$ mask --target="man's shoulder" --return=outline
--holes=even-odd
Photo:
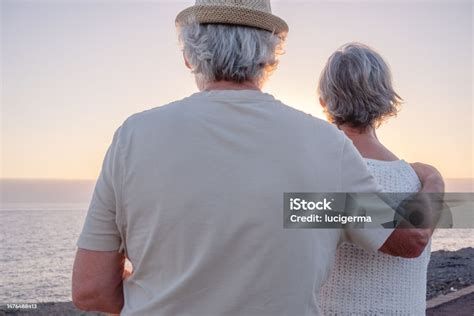
[[[294,125],[302,127],[308,127],[314,130],[316,134],[315,137],[329,137],[333,140],[336,138],[342,140],[346,138],[344,133],[340,130],[334,125],[324,120],[290,106],[280,101],[277,101],[280,105],[284,112],[284,116],[288,119],[291,119]]]
[[[158,106],[139,112],[132,114],[125,122],[132,125],[135,124],[140,123],[149,119],[154,118],[158,118],[164,116],[172,115],[174,111],[175,113],[181,110],[180,108],[188,103],[187,98],[175,101],[162,105]]]
[[[154,107],[135,113],[129,116],[122,124],[121,129],[125,131],[129,131],[146,128],[152,126],[156,127],[163,123],[170,122],[174,121],[180,113],[184,111],[184,107],[190,102],[187,101],[188,97],[177,101],[171,102],[167,104]]]
[[[123,133],[127,132],[160,128],[174,127],[177,122],[182,122],[192,116],[191,112],[196,111],[196,105],[192,96],[163,105],[151,108],[134,114],[127,118],[121,127]],[[322,140],[330,140],[332,145],[340,144],[345,138],[344,133],[335,126],[326,121],[292,107],[276,99],[271,101],[273,104],[274,115],[279,118],[275,121],[281,122],[286,128],[295,132],[298,130],[303,133],[308,137],[315,138]]]

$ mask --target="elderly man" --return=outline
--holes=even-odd
[[[80,239],[73,274],[73,301],[80,309],[136,315],[319,315],[318,291],[331,269],[337,246],[343,235],[367,249],[408,257],[416,256],[422,251],[429,237],[425,230],[355,230],[344,233],[337,229],[323,230],[283,229],[282,204],[284,192],[375,192],[378,188],[360,155],[344,134],[329,124],[293,109],[259,90],[275,67],[288,29],[285,22],[271,13],[269,0],[202,0],[178,15],[177,22],[186,65],[195,75],[199,92],[185,99],[131,116],[116,132],[105,159]],[[434,171],[421,168],[425,191],[442,189],[442,181]],[[133,272],[124,272],[125,257],[133,264]]]

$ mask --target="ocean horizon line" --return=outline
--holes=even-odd
[[[0,178],[0,204],[13,203],[85,203],[91,200],[97,179],[68,179],[24,178]],[[474,192],[474,178],[445,178],[446,192],[457,193],[467,193]]]
[[[24,178],[20,177],[16,178],[6,177],[4,178],[0,177],[0,181],[50,181],[62,181],[66,182],[69,181],[73,182],[74,181],[78,182],[83,181],[85,182],[90,181],[95,181],[98,179],[96,178],[40,178],[42,177],[36,178]]]

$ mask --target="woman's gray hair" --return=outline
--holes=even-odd
[[[349,43],[337,50],[329,59],[321,75],[319,86],[319,94],[326,105],[325,111],[330,121],[339,126],[345,124],[362,130],[368,127],[377,127],[387,118],[396,115],[403,100],[394,90],[392,83],[391,73],[388,65],[378,53],[366,45],[358,43]]]
[[[182,26],[178,29],[180,42],[184,55],[198,79],[205,82],[226,81],[238,82],[253,81],[261,86],[278,64],[278,57],[282,52],[284,37],[260,29],[242,26],[218,24],[202,24],[193,23]]]

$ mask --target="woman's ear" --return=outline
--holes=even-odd
[[[192,70],[192,68],[190,64],[185,56],[184,51],[183,54],[183,59],[185,64],[188,69]]]
[[[324,100],[323,101],[322,97],[319,97],[319,101],[320,105],[324,108],[326,108],[326,104]]]

